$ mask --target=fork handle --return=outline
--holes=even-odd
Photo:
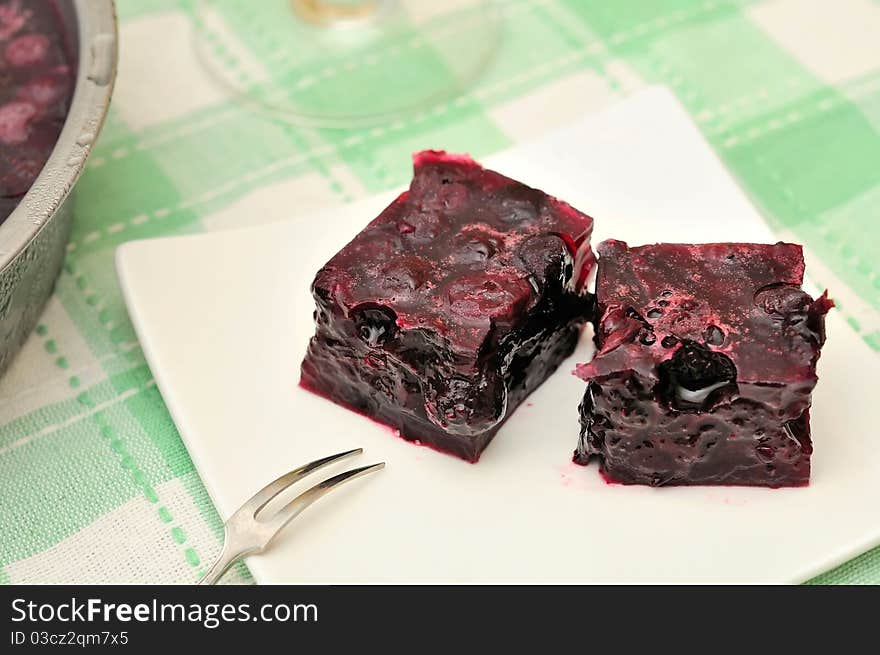
[[[229,546],[227,541],[220,555],[202,579],[196,584],[201,585],[215,585],[231,566],[237,562],[242,557],[242,553],[233,551]]]

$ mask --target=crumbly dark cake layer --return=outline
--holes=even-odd
[[[570,355],[592,307],[592,297],[583,290],[595,261],[589,243],[593,219],[552,197],[480,166],[468,157],[427,150],[416,155],[412,185],[320,270],[311,286],[316,303],[316,331],[302,366],[302,386],[398,429],[402,435],[474,462],[516,406]]]
[[[596,340],[598,351],[594,361],[578,367],[577,374],[589,383],[580,409],[582,431],[575,459],[581,464],[598,457],[605,476],[611,481],[655,485],[696,484],[730,484],[780,487],[808,484],[812,449],[809,421],[810,395],[817,381],[816,364],[825,339],[824,316],[833,305],[826,294],[814,300],[800,288],[804,269],[801,246],[790,244],[662,244],[632,248],[619,241],[607,241],[599,246]]]
[[[73,87],[74,71],[69,60],[65,38],[61,31],[54,0],[0,0],[0,223],[5,220],[31,186],[47,160],[59,136],[67,114]]]

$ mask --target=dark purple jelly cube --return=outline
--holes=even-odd
[[[575,372],[588,383],[581,407],[581,435],[575,458],[580,464],[596,457],[607,480],[630,484],[671,485],[707,484],[773,486],[803,486],[809,482],[811,447],[809,415],[812,391],[817,381],[816,366],[825,337],[824,316],[833,305],[826,292],[816,301],[801,289],[804,265],[801,246],[792,244],[661,244],[630,248],[626,243],[610,240],[598,246],[596,357]]]
[[[407,438],[474,462],[519,403],[549,376],[573,350],[581,329],[592,310],[592,296],[584,288],[595,261],[590,245],[593,219],[551,196],[482,167],[468,157],[427,150],[414,156],[415,174],[408,191],[404,192],[318,272],[311,288],[316,302],[316,331],[302,365],[302,386],[390,426]]]

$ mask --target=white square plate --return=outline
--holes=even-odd
[[[475,466],[403,441],[381,426],[298,388],[299,365],[313,329],[309,284],[318,268],[383,208],[394,194],[282,223],[242,230],[128,243],[118,251],[118,268],[128,307],[155,378],[201,476],[223,517],[273,477],[312,459],[361,445],[366,455],[341,466],[385,460],[387,469],[332,494],[298,518],[267,553],[247,560],[257,580],[264,583],[649,583],[798,582],[880,543],[880,457],[874,413],[880,368],[877,358],[833,311],[828,318],[828,341],[819,366],[821,380],[814,395],[813,428],[815,446],[813,480],[808,488],[774,490],[730,487],[652,488],[605,485],[594,466],[583,468],[570,463],[578,432],[577,406],[585,385],[569,372],[592,354],[588,339],[583,339],[575,355],[516,411]],[[541,141],[488,158],[485,164],[560,197],[596,217],[595,242],[612,236],[637,244],[658,241],[774,241],[771,233],[673,97],[663,89],[650,89]],[[295,209],[297,198],[278,198]]]

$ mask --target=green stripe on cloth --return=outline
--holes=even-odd
[[[203,519],[214,534],[218,542],[222,541],[224,528],[223,523],[216,511],[208,493],[194,469],[191,473],[184,474],[180,479],[184,486],[188,491],[195,505],[199,510]],[[244,582],[253,582],[253,579],[247,567],[243,562],[239,562],[234,569],[236,575]],[[201,578],[204,574],[204,570],[198,577]]]
[[[579,0],[563,0],[559,3],[566,6],[593,29],[612,48],[627,48],[640,46],[660,34],[676,30],[682,27],[714,21],[719,17],[733,14],[735,10],[734,2],[706,2],[702,0],[655,0],[648,2],[637,0],[621,0],[611,3],[585,3]]]
[[[155,412],[154,408],[162,402],[157,388],[151,388],[140,394],[129,397],[126,401],[126,408],[129,413],[138,423],[146,436],[161,455],[172,476],[177,477],[190,473],[194,470],[192,462],[169,415],[165,412]]]
[[[825,99],[829,104],[821,109],[798,109],[799,103],[793,103],[761,118],[757,125],[743,125],[733,132],[744,135],[739,143],[726,151],[726,158],[774,218],[786,227],[797,231],[802,226],[816,223],[825,213],[856,199],[867,190],[875,191],[880,181],[880,167],[876,166],[880,149],[880,137],[858,109],[839,96]],[[860,225],[852,226],[842,222],[843,232],[837,231],[842,240],[852,243],[850,228],[863,237],[869,222],[863,217]],[[776,121],[780,126],[776,129],[768,127]]]
[[[811,579],[807,584],[814,585],[843,584],[875,585],[880,584],[880,547],[866,553],[830,571]]]
[[[87,525],[96,518],[127,501],[139,492],[128,471],[107,452],[109,448],[91,417],[84,417],[66,428],[36,437],[0,457],[0,478],[4,481],[3,508],[0,512],[0,562],[7,564],[49,547]]]
[[[6,451],[15,447],[16,442],[25,441],[40,435],[62,429],[68,424],[77,421],[92,409],[82,403],[79,397],[82,391],[70,389],[68,399],[43,407],[0,427],[0,462]],[[104,407],[123,402],[130,396],[145,391],[152,382],[148,369],[143,366],[122,372],[89,388],[87,393],[96,407]],[[59,368],[59,374],[63,374],[63,369]]]

